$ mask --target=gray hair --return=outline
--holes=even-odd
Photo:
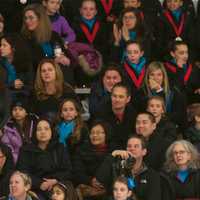
[[[179,170],[179,166],[175,163],[174,158],[173,151],[175,146],[179,144],[183,146],[186,151],[191,154],[191,159],[188,163],[188,168],[195,169],[200,169],[200,156],[197,150],[193,144],[188,141],[184,140],[178,140],[174,142],[169,146],[169,147],[166,152],[166,161],[164,165],[165,170],[169,172],[171,171],[175,171]]]

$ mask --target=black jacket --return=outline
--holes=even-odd
[[[139,199],[148,200],[152,200],[152,199],[156,200],[160,200],[161,199],[160,180],[159,174],[153,170],[145,166],[144,166],[142,171],[137,175],[134,178],[136,183],[136,187],[133,190],[133,191]],[[99,182],[104,185],[108,192],[111,191],[113,183],[113,176],[114,170],[113,172],[114,167],[113,167],[115,160],[115,158],[110,155],[105,159],[105,160],[99,169],[96,174],[96,177]]]
[[[106,152],[97,152],[94,146],[89,142],[86,143],[81,145],[80,147],[76,152],[74,156],[73,161],[74,180],[76,184],[86,184],[90,185],[91,181],[92,178],[95,177],[95,174],[100,165],[102,164],[106,156],[108,155],[109,150],[108,148]]]

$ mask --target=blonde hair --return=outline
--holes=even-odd
[[[157,70],[161,70],[163,75],[163,83],[162,85],[165,96],[166,98],[169,94],[169,83],[167,73],[164,66],[162,62],[152,61],[154,62],[151,62],[147,68],[145,75],[144,82],[144,86],[147,92],[148,96],[151,96],[151,90],[149,86],[149,76],[152,72]]]
[[[74,144],[75,144],[80,141],[81,137],[81,129],[83,128],[84,124],[81,114],[81,108],[77,101],[73,99],[64,99],[61,103],[59,108],[57,117],[58,121],[58,123],[62,121],[63,120],[61,116],[63,106],[66,102],[70,102],[73,103],[74,106],[77,112],[77,117],[75,119],[75,128],[72,135],[70,137],[73,145]]]
[[[188,164],[188,168],[195,169],[200,169],[200,161],[199,154],[197,150],[193,144],[188,141],[184,140],[180,140],[173,142],[169,147],[166,152],[166,161],[164,165],[165,169],[169,172],[171,171],[175,171],[179,170],[179,166],[175,163],[174,158],[173,150],[176,145],[182,145],[187,152],[191,154],[191,159]]]
[[[55,70],[56,76],[55,86],[56,88],[56,93],[53,95],[57,98],[58,98],[62,95],[64,86],[64,81],[63,74],[61,70],[59,65],[55,63],[56,62],[52,59],[43,59],[39,64],[37,70],[35,82],[34,86],[37,98],[40,100],[43,100],[48,98],[49,96],[47,93],[44,82],[43,81],[41,77],[41,69],[44,63],[48,63],[52,64]]]
[[[31,4],[27,6],[26,6],[23,13],[23,16],[25,16],[25,13],[28,11],[32,11],[38,18],[39,22],[37,28],[33,32],[28,30],[26,26],[25,22],[23,22],[22,29],[22,34],[30,39],[33,37],[35,37],[37,42],[40,43],[46,42],[50,41],[52,33],[51,23],[49,18],[47,14],[46,13],[45,8],[40,4]]]
[[[161,102],[164,113],[166,112],[166,108],[164,98],[160,96],[151,96],[150,98],[149,96],[147,103],[147,108],[149,105],[150,101],[155,100],[160,101]]]

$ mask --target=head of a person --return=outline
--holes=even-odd
[[[0,34],[4,32],[4,18],[0,12]]]
[[[23,17],[22,34],[28,38],[30,38],[34,37],[38,43],[41,43],[50,41],[51,36],[52,32],[50,19],[49,18],[46,12],[44,7],[40,4],[38,4],[34,3],[36,4],[31,4],[26,6],[23,13]]]
[[[149,112],[141,112],[143,113],[139,113],[136,118],[136,122],[135,126],[136,130],[136,134],[141,135],[145,138],[148,139],[154,132],[156,128],[156,120],[153,114]]]
[[[16,101],[15,99],[11,105],[11,115],[13,119],[17,122],[24,122],[26,118],[26,117],[28,114],[28,104],[26,100],[26,99],[21,98],[17,98]]]
[[[178,62],[176,61],[180,61],[184,64],[186,64],[189,58],[189,52],[187,43],[186,43],[183,41],[174,41],[171,47],[170,54],[175,61]]]
[[[136,161],[138,160],[142,160],[143,158],[146,154],[147,153],[146,144],[145,138],[141,135],[132,135],[134,136],[130,136],[127,142],[127,145],[126,150],[130,152],[132,156],[136,159]]]
[[[197,150],[193,144],[188,141],[184,140],[178,140],[171,144],[167,150],[166,155],[166,161],[165,166],[166,170],[171,171],[183,170],[192,169],[199,169],[200,165],[200,161],[199,154]]]
[[[11,174],[9,186],[10,190],[10,196],[15,199],[18,200],[22,199],[26,199],[29,191],[31,187],[31,178],[26,174],[19,171],[15,171],[12,175]]]
[[[144,51],[142,46],[141,43],[140,43],[137,41],[128,41],[126,45],[126,55],[128,59],[131,63],[138,64],[140,60],[140,58],[144,55]]]
[[[94,121],[91,126],[90,129],[89,137],[91,144],[95,146],[99,146],[108,144],[109,141],[110,129],[109,125],[105,121],[99,120],[95,121]]]
[[[141,0],[123,0],[124,9],[125,8],[129,8],[127,7],[134,8],[139,8],[141,5]]]
[[[119,66],[113,63],[109,63],[107,68],[103,71],[102,76],[102,80],[103,86],[106,91],[111,92],[112,89],[115,84],[121,82],[123,78],[122,71],[121,71]]]
[[[88,20],[90,20],[94,18],[97,14],[97,9],[95,0],[83,0],[81,4],[80,11],[80,15],[84,18]]]
[[[155,118],[160,117],[162,117],[165,113],[166,109],[165,105],[165,101],[164,101],[163,97],[157,96],[153,96],[149,98],[147,104],[147,111],[153,114]]]
[[[126,177],[122,176],[119,177],[118,177],[114,180],[113,189],[113,194],[114,200],[126,200],[130,198],[132,194],[132,192],[130,188],[129,190],[128,183],[128,179]]]
[[[124,83],[120,82],[120,83],[115,84],[112,89],[111,92],[111,96],[112,110],[117,110],[115,111],[120,110],[118,111],[123,110],[124,110],[129,102],[130,102],[131,98],[131,92],[129,87]]]
[[[75,120],[78,118],[81,118],[81,108],[77,101],[73,99],[64,99],[63,102],[61,102],[58,112],[58,118],[63,121],[68,122]]]
[[[169,85],[167,73],[163,64],[163,63],[155,61],[153,62],[151,62],[147,68],[145,75],[144,81],[144,85],[148,92],[149,94],[151,90],[149,84],[149,80],[152,79],[157,82],[161,87],[162,85],[163,90],[165,94],[168,94],[169,90]]]
[[[54,130],[54,124],[45,117],[41,117],[37,122],[35,131],[34,132],[32,138],[33,143],[39,146],[43,146],[47,147],[51,142],[56,142],[57,140],[57,136]]]
[[[181,8],[183,4],[183,0],[165,0],[164,3],[164,4],[168,10],[169,9],[171,11],[175,11],[180,8]]]
[[[125,26],[129,30],[133,30],[137,31],[141,25],[142,24],[140,15],[138,10],[133,8],[128,7],[123,10],[122,11],[119,18],[119,27]]]
[[[53,186],[51,196],[51,200],[78,200],[78,197],[73,186],[69,181],[64,181],[66,182],[58,182]]]
[[[43,59],[39,64],[37,70],[35,82],[35,88],[36,94],[39,99],[44,99],[48,96],[46,93],[46,85],[49,84],[55,84],[56,92],[55,96],[57,97],[61,96],[63,91],[63,87],[64,81],[63,74],[59,65],[52,59]]]
[[[43,0],[43,2],[42,2],[44,7],[46,8],[46,11],[48,15],[53,15],[57,13],[57,11],[58,13],[62,2],[62,0]]]

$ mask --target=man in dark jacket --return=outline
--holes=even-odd
[[[126,147],[127,140],[130,134],[132,134],[134,125],[135,123],[136,112],[135,110],[129,103],[131,99],[130,89],[129,88],[126,84],[122,83],[118,83],[112,88],[111,95],[111,102],[109,102],[101,109],[99,109],[103,111],[96,114],[95,118],[101,119],[108,122],[111,126],[112,131],[111,132],[112,143],[117,147],[114,148],[119,148],[121,149]]]
[[[121,157],[122,161],[126,161],[132,156],[135,160],[131,165],[127,171],[125,175],[128,179],[129,188],[131,188],[136,195],[138,199],[149,200],[161,200],[160,179],[159,174],[152,169],[147,167],[143,160],[143,159],[147,152],[145,141],[143,137],[135,135],[129,138],[127,145],[127,150],[117,150],[113,151],[111,155],[106,159],[97,172],[96,177],[97,181],[106,188],[107,192],[111,191],[111,188],[113,181],[117,176],[122,175],[117,173],[118,165],[115,158]],[[126,169],[126,164],[125,167]]]

